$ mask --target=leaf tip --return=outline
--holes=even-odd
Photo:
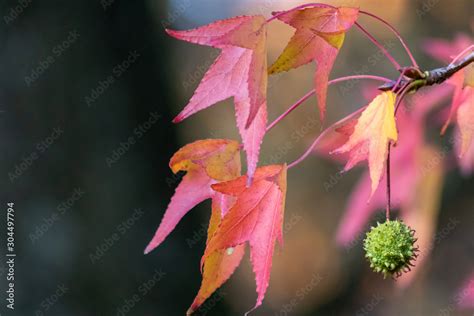
[[[177,36],[176,35],[176,33],[177,31],[167,28],[165,28],[165,32],[169,35],[173,37]]]
[[[184,120],[185,117],[181,114],[177,115],[172,121],[172,123],[179,123]]]
[[[448,127],[450,122],[448,120],[443,126],[440,132],[440,136],[444,136]]]
[[[375,184],[376,183],[372,182],[371,187],[371,191],[369,196],[366,202],[367,206],[371,202],[372,198],[377,190],[379,185],[379,183]]]
[[[151,244],[152,243],[148,244],[149,245],[145,248],[144,253],[146,255],[152,251],[156,246]]]
[[[250,175],[247,177],[246,186],[248,188],[252,185],[253,179],[253,175],[254,174]]]
[[[319,117],[320,117],[321,129],[323,126],[325,121],[326,113],[326,101],[325,99],[321,100],[322,99],[318,99]]]
[[[251,313],[257,309],[261,304],[261,302],[259,303],[258,301],[257,304],[250,310],[245,313],[244,316],[249,316],[250,314]]]
[[[254,115],[251,113],[250,113],[245,124],[245,129],[249,129],[249,128],[253,121],[255,117],[255,115]]]

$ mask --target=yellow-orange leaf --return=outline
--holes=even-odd
[[[362,160],[368,160],[368,162],[372,184],[372,195],[378,187],[387,156],[389,142],[397,142],[398,136],[394,114],[394,108],[396,96],[393,92],[389,91],[380,94],[370,103],[360,116],[348,141],[334,152],[339,153],[349,152],[350,157],[345,167],[345,171],[350,169]]]
[[[203,260],[202,277],[202,282],[198,293],[187,313],[188,316],[195,312],[222,284],[228,280],[240,263],[245,251],[245,245],[237,245],[236,247],[218,250],[214,252]],[[224,215],[235,201],[234,197],[224,195],[216,192],[212,200],[212,212],[208,230],[207,244],[210,241],[220,224]]]
[[[204,169],[208,176],[214,180],[225,181],[232,179],[240,175],[240,145],[237,141],[222,139],[210,139],[206,140],[200,140],[182,147],[179,151],[175,153],[170,162],[170,167],[174,173],[181,171],[189,171],[195,168]]]
[[[317,100],[321,119],[324,120],[326,106],[327,90],[329,76],[339,50],[343,44],[346,32],[350,29],[357,19],[359,12],[358,8],[352,7],[334,7],[331,5],[320,4],[309,8],[304,8],[295,11],[291,10],[285,13],[279,12],[274,13],[281,21],[297,29],[282,53],[268,71],[269,74],[273,74],[299,67],[312,61],[317,62],[317,69],[315,73],[314,80]]]

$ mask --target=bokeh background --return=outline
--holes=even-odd
[[[165,35],[164,27],[183,29],[242,14],[270,14],[272,10],[287,9],[305,1],[273,0],[156,0],[46,1],[16,0],[0,2],[0,131],[1,208],[4,215],[7,202],[14,202],[16,214],[16,306],[13,312],[5,308],[6,268],[4,259],[0,263],[1,313],[7,315],[184,315],[200,285],[199,261],[204,248],[210,203],[206,202],[189,213],[162,246],[145,257],[143,251],[158,225],[179,178],[171,173],[167,165],[169,158],[178,148],[191,141],[206,138],[238,138],[231,100],[199,113],[177,126],[169,122],[186,103],[205,71],[217,55],[216,50],[180,42]],[[447,174],[436,224],[437,233],[454,220],[458,222],[435,247],[411,286],[403,289],[371,272],[364,258],[360,239],[346,248],[335,244],[335,233],[349,194],[364,168],[359,168],[341,177],[329,191],[324,185],[341,169],[340,165],[315,155],[289,173],[284,249],[275,255],[270,286],[263,306],[253,315],[472,315],[473,311],[458,311],[455,305],[455,295],[474,267],[474,213],[473,178],[462,177],[456,169]],[[420,48],[423,39],[433,37],[452,39],[458,33],[473,34],[473,0],[406,0],[384,1],[365,0],[361,7],[387,19],[398,28],[414,52],[420,64],[427,68],[441,65],[423,54]],[[299,156],[321,130],[314,99],[310,99],[267,135],[263,146],[261,164],[291,161]],[[248,259],[197,315],[241,315],[253,306],[256,298],[253,276]],[[396,77],[392,67],[358,31],[350,30],[331,77],[355,74],[367,69],[370,73]],[[274,118],[311,88],[314,64],[270,79],[269,96],[269,117]],[[346,90],[330,88],[328,120],[333,121],[364,104],[363,86],[357,83]],[[273,23],[269,32],[269,60],[275,60],[293,31],[281,23]],[[408,62],[396,40],[378,24],[363,17],[363,23],[404,63]],[[2,237],[5,228],[2,214]]]

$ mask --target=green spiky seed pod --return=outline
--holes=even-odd
[[[413,266],[412,262],[416,259],[417,255],[418,249],[415,245],[416,239],[414,236],[415,231],[399,220],[387,221],[381,224],[379,223],[368,232],[364,241],[364,249],[366,253],[366,258],[370,261],[370,266],[375,272],[383,274],[385,279],[387,276],[398,277],[404,272],[410,271],[410,266]]]

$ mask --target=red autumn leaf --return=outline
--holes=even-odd
[[[460,71],[452,76],[447,82],[454,86],[454,92],[453,97],[451,103],[449,114],[447,119],[441,130],[441,134],[444,135],[447,129],[453,120],[457,116],[457,112],[460,106],[469,96],[468,96],[470,92],[465,90],[471,90],[473,87],[465,87],[465,71]]]
[[[459,53],[468,47],[473,44],[473,39],[469,36],[465,34],[458,34],[453,41],[449,41],[442,39],[438,39],[434,38],[425,40],[422,46],[425,53],[438,60],[444,63],[448,63]]]
[[[226,140],[212,139],[197,141],[187,145],[180,149],[170,160],[170,167],[174,173],[181,171],[187,172],[176,189],[175,193],[170,202],[159,227],[156,232],[153,238],[145,249],[145,253],[148,253],[162,243],[163,241],[176,226],[183,216],[195,206],[205,200],[212,197],[214,193],[211,188],[212,184],[218,181],[224,181],[232,179],[240,175],[240,166],[239,145],[236,141]]]
[[[462,70],[454,74],[447,82],[454,87],[454,93],[452,99],[448,117],[441,131],[441,135],[445,133],[449,125],[454,121],[456,128],[455,146],[461,170],[465,174],[470,174],[474,169],[474,86],[474,65],[470,64]],[[474,44],[474,40],[470,37],[466,35],[458,35],[455,40],[451,42],[443,40],[433,39],[425,42],[424,48],[428,54],[441,61],[447,63],[451,61],[454,57]]]
[[[265,18],[261,16],[242,16],[212,23],[193,30],[183,31],[167,30],[168,34],[178,39],[198,44],[210,46],[221,49],[221,54],[207,72],[195,92],[189,103],[173,121],[180,122],[195,113],[223,100],[234,97],[237,125],[243,141],[244,149],[247,154],[247,161],[248,167],[247,174],[251,179],[256,167],[261,143],[265,132],[267,120],[266,99],[267,84],[266,29]]]
[[[469,149],[469,147],[474,146],[474,88],[466,87],[464,93],[462,97],[462,102],[459,106],[457,112],[457,123],[459,128],[460,138],[461,144],[459,152],[459,156],[461,157],[467,153]]]
[[[358,119],[351,135],[347,142],[342,146],[334,151],[334,153],[349,153],[350,158],[343,170],[347,171],[363,160],[368,160],[370,175],[372,183],[371,196],[372,196],[379,184],[386,161],[389,143],[397,141],[398,134],[395,122],[394,112],[394,108],[396,96],[393,92],[389,91],[380,94],[369,104]]]
[[[470,37],[466,35],[458,35],[455,40],[451,42],[438,39],[433,39],[425,41],[424,46],[425,51],[434,58],[446,63],[450,63],[455,56],[474,44],[474,40]],[[454,74],[447,82],[454,86],[455,90],[451,104],[450,111],[448,118],[442,129],[441,133],[444,134],[447,128],[455,118],[459,107],[465,100],[465,95],[464,88],[474,87],[474,66],[471,64],[466,67],[462,70]]]
[[[474,88],[470,87],[465,87],[460,97],[461,101],[457,108],[456,123],[457,128],[456,129],[455,146],[461,169],[465,174],[470,174],[474,168]]]
[[[204,262],[216,252],[231,248],[238,247],[248,242],[250,246],[250,255],[256,279],[256,290],[258,295],[255,307],[261,306],[269,281],[275,243],[277,239],[282,243],[282,229],[286,189],[286,165],[273,165],[257,169],[254,180],[250,187],[246,187],[247,179],[246,175],[231,181],[214,184],[212,188],[216,191],[226,195],[236,197],[236,202],[228,212],[207,245],[203,258]]]
[[[318,154],[331,159],[338,161],[346,162],[350,159],[350,155],[347,153],[341,153],[335,154],[334,151],[345,144],[353,133],[354,129],[361,114],[365,107],[364,107],[342,119],[343,122],[337,122],[326,129],[325,135],[321,139],[314,148],[314,151]]]
[[[280,20],[290,25],[296,29],[295,33],[286,47],[275,63],[269,68],[269,74],[272,74],[296,68],[312,61],[317,62],[317,69],[314,77],[314,81],[321,119],[323,120],[325,116],[327,90],[329,75],[340,48],[343,43],[346,31],[353,25],[357,18],[359,9],[350,7],[341,7],[337,8],[322,4],[309,8],[305,8],[298,10],[285,13],[278,12],[273,13]]]

